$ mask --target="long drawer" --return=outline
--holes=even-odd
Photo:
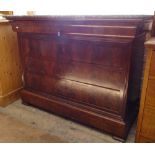
[[[17,32],[32,33],[30,32],[36,33],[40,32],[43,34],[55,34],[59,35],[62,34],[85,35],[103,37],[109,37],[114,36],[118,38],[122,36],[124,38],[133,38],[136,32],[136,26],[132,25],[131,26],[126,23],[122,23],[122,24],[118,26],[116,22],[115,25],[112,21],[99,21],[99,20],[95,22],[90,21],[86,24],[83,22],[81,22],[75,21],[71,23],[68,21],[69,22],[56,21],[58,22],[52,21],[50,22],[46,21],[46,25],[45,23],[44,25],[42,21],[23,21],[22,23],[18,21],[12,23],[13,26],[13,30]],[[103,23],[105,23],[106,22],[105,26]],[[132,22],[136,22],[138,21],[134,21]],[[35,28],[34,30],[34,26],[35,24]]]
[[[86,63],[71,61],[70,62],[62,60],[61,62],[52,60],[54,61],[41,61],[37,59],[28,57],[30,58],[26,58],[26,62],[27,66],[26,67],[26,72],[29,72],[34,73],[40,75],[52,77],[54,76],[56,77],[78,82],[79,81],[86,84],[97,85],[95,86],[103,87],[111,89],[118,90],[122,89],[126,78],[125,73],[126,72],[122,69],[112,68],[99,65],[97,65]]]
[[[98,65],[102,65],[104,67],[118,68],[121,69],[128,68],[129,64],[130,53],[131,47],[131,43],[129,42],[107,41],[105,41],[101,39],[95,40],[90,40],[92,39],[86,37],[80,38],[72,38],[68,36],[64,38],[60,39],[56,37],[52,37],[44,35],[33,35],[31,36],[25,35],[22,40],[22,44],[23,52],[22,54],[25,61],[26,57],[30,57],[35,58],[42,61],[44,60],[48,61],[60,61],[58,62],[64,61],[68,62],[73,61],[92,64]],[[86,38],[87,40],[84,39]]]
[[[27,72],[26,74],[25,72],[25,79],[26,87],[31,89],[36,90],[57,96],[60,96],[69,100],[75,101],[82,104],[86,104],[92,106],[102,109],[107,109],[108,111],[112,111],[118,114],[120,114],[121,110],[121,102],[120,100],[122,96],[121,91],[121,89],[116,89],[108,87],[104,87],[106,86],[105,78],[103,75],[103,79],[98,79],[95,81],[90,81],[91,75],[89,76],[85,79],[76,79],[70,77],[66,77],[60,76],[55,75],[51,77],[46,75],[40,75],[35,73],[31,73]],[[111,77],[111,81],[107,79],[107,84],[109,81],[109,85],[113,85],[112,81],[116,80],[113,76],[113,80]],[[103,85],[99,85],[101,83]],[[98,86],[97,83],[97,81],[98,82]]]

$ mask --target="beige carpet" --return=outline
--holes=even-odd
[[[17,131],[15,134],[19,134],[17,138],[20,138],[19,140],[17,139],[16,140],[20,141],[24,142],[21,140],[22,136],[24,135],[20,134],[21,130],[23,130],[23,131],[25,135],[23,138],[27,139],[24,141],[32,142],[48,141],[44,138],[41,139],[43,140],[37,140],[38,135],[37,135],[36,131],[40,130],[43,132],[47,133],[49,138],[49,135],[59,137],[66,142],[71,143],[118,143],[119,141],[112,139],[112,135],[104,133],[105,132],[99,132],[99,131],[80,124],[63,118],[56,115],[51,114],[37,108],[32,107],[21,104],[21,100],[17,100],[17,101],[4,108],[0,106],[0,114],[2,114],[6,115],[14,119],[9,125],[11,127],[7,133],[5,130],[8,127],[3,127],[3,129],[0,128],[0,139],[3,134],[9,135],[10,132]],[[137,122],[135,122],[132,127],[126,142],[128,143],[132,143],[135,141],[136,123]],[[24,124],[24,126],[16,127],[14,121],[20,121],[17,123]],[[3,123],[2,123],[1,119],[1,115],[0,116],[0,126],[7,123],[5,121],[3,117]],[[23,129],[24,128],[31,128],[29,127],[34,128],[34,129],[30,131],[30,129]],[[5,140],[6,142],[6,139],[2,139],[3,141]],[[15,140],[10,139],[15,142]],[[32,138],[27,138],[30,137]]]
[[[29,125],[23,123],[7,115],[0,113],[0,142],[3,143],[30,143],[58,143],[65,142],[59,138],[60,137],[50,135],[39,129],[34,128]]]

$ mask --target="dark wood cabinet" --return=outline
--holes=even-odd
[[[23,102],[65,117],[99,129],[112,134],[112,135],[121,139],[126,139],[129,128],[136,115],[136,107],[139,99],[140,87],[140,81],[142,70],[144,51],[143,45],[145,38],[145,32],[144,27],[145,23],[150,21],[152,17],[148,16],[63,16],[10,16],[6,17],[11,21],[13,29],[18,33],[19,44],[24,71],[24,78],[25,86],[21,94]]]

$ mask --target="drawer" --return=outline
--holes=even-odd
[[[132,36],[130,37],[134,36],[134,35],[136,31],[136,27],[132,26],[116,26],[100,25],[96,25],[92,24],[88,25],[80,24],[71,24],[69,25],[63,25],[61,28],[61,32],[62,34],[79,35],[97,36],[101,37],[102,36],[107,36],[111,35],[113,36],[117,35],[122,36],[120,35],[128,36]]]
[[[148,86],[146,94],[146,99],[145,104],[148,105],[149,105],[155,108],[155,80],[148,80]]]
[[[93,64],[101,65],[105,67],[109,67],[121,69],[123,68],[127,68],[129,64],[131,51],[131,44],[122,42],[107,42],[99,39],[98,41],[94,40],[80,40],[73,38],[75,39],[68,37],[64,38],[62,37],[58,42],[58,38],[50,36],[51,35],[40,35],[37,34],[33,35],[23,35],[21,40],[23,58],[27,57],[31,57],[39,59],[52,61],[58,59],[61,61],[63,60],[68,61],[73,61],[86,63]]]
[[[99,87],[103,87],[111,89],[119,90],[124,89],[124,87],[126,76],[124,70],[114,69],[110,67],[106,67],[99,65],[97,65],[86,63],[72,61],[66,62],[63,60],[60,62],[58,62],[55,68],[55,74],[57,77],[73,81],[81,82],[84,83],[97,86]]]
[[[29,72],[41,75],[53,76],[57,76],[57,77],[66,79],[74,81],[77,81],[90,84],[93,85],[104,87],[111,89],[115,89],[117,90],[124,89],[124,85],[125,81],[126,78],[125,73],[123,70],[108,68],[103,66],[77,62],[72,61],[66,62],[64,60],[58,61],[58,62],[54,60],[52,61],[41,60],[28,57],[26,58],[25,59],[26,65],[25,70],[26,68],[26,72]]]
[[[144,135],[144,136],[149,138],[150,139],[154,139],[155,141],[155,108],[151,108],[145,107],[144,112],[142,124],[141,131],[142,135]]]
[[[129,64],[131,51],[130,44],[117,42],[108,42],[101,40],[95,41],[97,40],[92,40],[86,41],[88,40],[81,40],[85,38],[84,37],[80,40],[81,39],[66,37],[62,43],[60,50],[58,51],[59,53],[59,58],[62,60],[69,61],[73,61],[85,63],[101,65],[105,67],[109,67],[122,69],[123,68],[127,68]]]
[[[76,102],[78,104],[86,105],[98,109],[105,110],[109,112],[112,112],[116,114],[121,115],[122,111],[121,92],[118,90],[107,89],[102,87],[97,86],[84,83],[76,81],[54,77],[50,77],[45,75],[43,76],[38,74],[30,73],[25,73],[25,78],[26,88],[30,88],[30,89],[42,92],[59,97],[72,101]]]
[[[18,21],[14,21],[12,24],[13,30],[17,32],[26,32],[31,33],[29,32],[38,33],[45,33],[58,34],[58,32],[61,32],[62,36],[64,34],[71,34],[95,36],[95,35],[100,36],[110,36],[108,35],[117,36],[115,35],[122,36],[128,36],[132,37],[134,36],[136,31],[136,27],[134,26],[119,26],[115,25],[111,26],[106,25],[82,24],[66,24],[59,22],[59,23],[48,21],[44,22],[38,21],[24,21],[20,22]]]
[[[150,76],[153,76],[155,79],[155,50],[153,50],[151,61],[150,72]]]
[[[54,23],[46,21],[46,23],[39,21],[23,21],[21,22],[15,21],[12,23],[12,27],[14,31],[19,32],[34,33],[38,33],[42,34],[40,33],[44,34],[46,33],[57,34],[60,30],[60,28]]]

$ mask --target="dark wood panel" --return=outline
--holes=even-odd
[[[114,36],[121,35],[125,37],[125,36],[128,37],[126,36],[133,38],[136,32],[136,27],[132,26],[116,26],[112,25],[114,26],[97,25],[85,25],[79,24],[81,25],[72,24],[70,25],[64,25],[61,32],[63,34],[89,34],[90,36],[95,34],[106,36],[110,35]]]
[[[83,40],[83,38],[76,39],[71,38],[68,36],[62,39],[58,37],[52,37],[44,35],[23,35],[22,44],[23,53],[22,53],[24,58],[27,57],[32,57],[51,61],[59,59],[61,63],[61,60],[72,61],[76,61],[86,63],[98,64],[111,67],[115,67],[124,68],[128,66],[129,60],[128,62],[128,57],[130,57],[130,55],[129,51],[131,50],[128,42],[107,42],[100,39],[96,41],[97,40]]]
[[[65,80],[67,79],[53,77],[53,78],[46,76],[42,76],[35,74],[30,73],[26,73],[25,76],[25,80],[27,88],[29,88],[43,92],[44,92],[55,95],[56,96],[60,96],[69,100],[71,100],[82,104],[86,104],[100,109],[104,109],[108,111],[112,111],[117,114],[120,114],[122,109],[120,108],[121,106],[120,100],[121,96],[121,94],[119,90],[111,89],[95,85],[89,84],[84,83],[71,80]]]
[[[95,24],[90,22],[90,26],[89,24],[85,25],[87,24],[82,25],[81,21],[79,25],[75,23],[74,25],[72,24],[67,23],[63,22],[57,22],[56,24],[53,22],[48,24],[51,26],[47,26],[45,25],[41,22],[36,21],[34,22],[30,21],[32,22],[27,21],[25,24],[23,21],[23,23],[16,21],[18,22],[13,23],[13,30],[20,32],[40,32],[48,34],[49,33],[58,35],[58,32],[67,33],[78,33],[95,34],[113,35],[122,35],[126,37],[130,37],[133,38],[136,32],[136,27],[134,26],[123,26],[126,24],[122,24],[122,26],[114,25],[111,24],[111,26],[109,25],[102,25],[102,22]],[[33,25],[35,25],[38,27],[34,29],[33,29]],[[63,24],[63,28],[62,26]]]
[[[129,43],[111,42],[105,42],[101,40],[97,41],[88,41],[82,40],[80,37],[80,40],[74,39],[73,39],[68,36],[68,37],[63,38],[62,42],[61,40],[61,45],[62,45],[59,50],[59,55],[60,59],[68,61],[72,60],[75,61],[87,63],[98,64],[105,66],[112,67],[123,68],[127,67],[129,62],[128,58],[130,57],[130,51],[129,53],[131,47],[130,47]]]
[[[57,34],[58,31],[60,31],[59,27],[52,22],[51,24],[50,22],[50,26],[42,23],[43,22],[34,21],[36,22],[30,21],[22,22],[22,23],[18,21],[12,23],[13,30],[18,32],[22,32],[26,33],[25,32],[29,33],[31,32],[35,33],[39,32],[45,34],[45,33],[48,34],[48,33]],[[34,29],[34,25],[36,26]]]
[[[57,69],[57,64],[53,58],[53,61],[47,61],[41,58],[37,58],[39,59],[32,57],[26,57],[25,60],[26,67],[25,68],[26,72],[30,72],[41,75],[54,76],[55,72],[56,67]]]
[[[59,27],[61,27],[63,25],[74,25],[72,24],[81,25],[91,25],[118,26],[128,26],[137,27],[138,25],[139,29],[135,31],[139,32],[137,33],[141,33],[143,28],[143,24],[142,19],[152,19],[152,16],[131,16],[127,15],[129,16],[65,16],[67,17],[61,16],[49,16],[45,18],[45,16],[28,16],[30,17],[22,16],[17,16],[18,20],[16,20],[12,21],[12,24],[14,31],[20,32],[45,33],[50,34],[48,33],[53,33],[53,34],[60,30]],[[8,17],[7,18],[12,20],[12,16]]]
[[[89,84],[107,88],[111,89],[115,89],[118,90],[123,89],[123,84],[125,83],[125,79],[126,77],[124,71],[124,70],[113,69],[109,67],[106,67],[98,65],[81,63],[74,62],[70,61],[70,63],[67,63],[62,60],[62,62],[57,65],[57,68],[55,72],[56,76],[65,79],[80,82],[87,84]],[[113,75],[113,76],[110,75],[114,74]]]
[[[38,59],[41,58],[45,60],[49,60],[50,61],[56,58],[57,53],[56,53],[58,46],[57,40],[56,37],[54,37],[47,35],[32,35],[22,34],[21,37],[22,37],[21,44],[23,51],[21,54],[23,55],[23,59],[24,61],[26,57],[33,57]]]
[[[71,61],[67,62],[65,60],[59,61],[58,62],[54,60],[52,62],[43,60],[37,59],[29,57],[26,58],[26,71],[37,74],[45,76],[56,76],[56,77],[74,81],[81,82],[87,84],[95,85],[108,88],[111,89],[117,89],[115,90],[123,89],[123,88],[125,81],[126,78],[125,71],[120,69],[113,69],[109,67],[106,67],[99,65],[88,64],[84,63]],[[113,75],[113,76],[110,75],[114,74]]]

